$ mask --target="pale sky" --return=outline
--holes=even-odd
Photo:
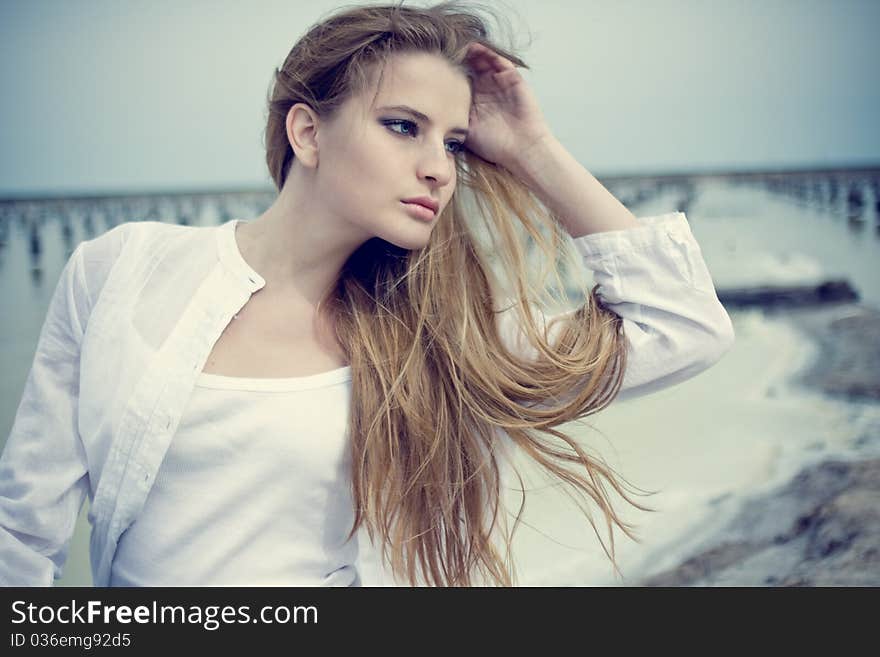
[[[533,69],[523,73],[535,90],[552,130],[582,164],[597,176],[880,164],[880,37],[880,0],[507,0],[485,3],[507,9],[517,46],[525,45],[530,30],[533,44],[517,52]],[[266,95],[274,67],[280,66],[293,44],[314,21],[344,3],[315,0],[0,0],[0,198],[16,196],[271,187],[262,150]]]

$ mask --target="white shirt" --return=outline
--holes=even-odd
[[[229,321],[266,282],[242,257],[234,238],[234,220],[215,227],[183,226],[150,221],[122,223],[99,237],[79,243],[63,269],[47,313],[19,407],[0,461],[0,583],[8,585],[49,585],[61,575],[73,529],[85,495],[89,495],[91,532],[90,555],[94,585],[109,586],[120,538],[140,517],[174,437],[179,429],[210,351]],[[708,270],[683,212],[675,212],[641,219],[641,226],[578,237],[573,243],[594,275],[603,303],[622,317],[628,345],[628,366],[618,400],[652,392],[690,378],[714,364],[731,346],[735,337],[730,319],[718,299]],[[517,345],[516,327],[501,315],[502,336]],[[242,465],[254,482],[261,477],[260,460]],[[336,424],[348,411],[341,402],[337,410],[323,410]],[[304,473],[297,469],[289,474],[293,482]],[[237,506],[246,517],[253,505]]]
[[[355,565],[358,549],[356,540],[346,540],[354,520],[354,506],[350,491],[351,474],[345,413],[327,413],[328,409],[347,409],[349,401],[350,366],[310,376],[290,378],[240,378],[201,373],[140,514],[120,538],[111,569],[111,586],[349,586],[358,582]]]

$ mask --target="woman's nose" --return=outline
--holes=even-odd
[[[419,177],[433,179],[440,186],[448,184],[451,179],[454,168],[454,164],[453,159],[445,148],[445,144],[438,147],[434,146],[426,150],[419,164]]]

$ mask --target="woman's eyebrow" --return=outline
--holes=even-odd
[[[431,119],[426,115],[406,105],[394,105],[392,106],[384,106],[377,109],[382,110],[395,110],[410,114],[414,117],[421,120],[426,123],[431,124]],[[468,130],[460,127],[451,128],[450,132],[462,134],[466,137],[468,134]]]

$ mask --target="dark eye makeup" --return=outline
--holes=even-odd
[[[410,136],[415,137],[418,133],[418,126],[414,121],[403,119],[385,119],[381,122],[387,127],[397,134],[404,136]],[[464,149],[464,143],[456,139],[446,143],[454,145],[455,149],[451,151],[454,155],[459,155]],[[391,126],[396,126],[402,128],[406,128],[409,132],[401,132],[397,130],[391,129]]]

